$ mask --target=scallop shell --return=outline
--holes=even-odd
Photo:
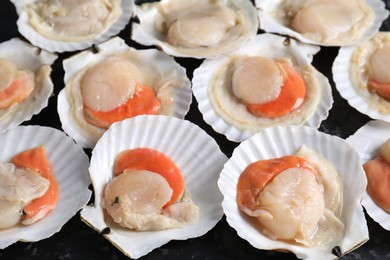
[[[18,241],[31,242],[47,238],[60,231],[63,225],[75,215],[82,207],[86,205],[90,198],[91,192],[88,188],[90,181],[88,174],[89,159],[80,146],[76,144],[67,136],[62,132],[53,128],[37,126],[18,126],[4,133],[0,134],[0,142],[2,146],[0,153],[0,161],[5,162],[10,161],[13,156],[23,151],[39,146],[44,145],[48,159],[52,167],[59,189],[59,196],[56,208],[43,219],[29,226],[24,226],[20,225],[4,230],[0,230],[0,249],[3,249],[12,244]]]
[[[130,258],[138,258],[172,240],[183,240],[201,236],[213,228],[222,217],[223,213],[221,205],[222,197],[217,186],[218,176],[227,158],[220,150],[216,142],[201,129],[189,121],[160,115],[142,115],[116,123],[109,128],[93,149],[91,160],[90,173],[95,193],[95,201],[94,206],[87,206],[81,212],[82,220],[99,232],[109,226],[111,231],[104,236]],[[180,169],[184,177],[186,189],[193,202],[200,208],[200,214],[198,222],[180,229],[174,229],[155,232],[150,231],[144,232],[139,232],[128,229],[121,228],[111,223],[105,218],[101,204],[103,189],[112,177],[112,168],[116,157],[122,150],[143,147],[155,149],[169,156]]]
[[[361,45],[349,46],[340,48],[337,57],[336,57],[332,67],[333,77],[336,88],[342,97],[347,100],[350,105],[360,112],[367,115],[371,118],[390,122],[390,113],[386,113],[382,112],[371,102],[372,96],[367,90],[364,90],[359,87],[360,75],[352,75],[351,70],[351,66],[354,64],[357,68],[363,65],[364,61],[362,60],[357,61],[352,59],[355,52],[362,44],[368,44],[370,41],[362,43]],[[370,39],[373,39],[381,34],[390,36],[390,34],[386,32],[380,32]]]
[[[322,155],[333,164],[341,178],[344,189],[344,206],[341,219],[345,225],[345,234],[339,245],[343,255],[366,242],[369,238],[365,216],[360,202],[365,190],[367,182],[361,163],[360,158],[356,151],[343,140],[338,137],[325,134],[306,126],[278,126],[266,129],[243,142],[233,151],[233,155],[225,165],[218,181],[218,185],[224,197],[222,204],[229,225],[235,229],[240,237],[246,240],[257,249],[291,251],[300,259],[334,259],[335,255],[331,254],[332,248],[321,249],[289,244],[281,241],[272,240],[265,236],[253,225],[249,222],[240,211],[236,202],[236,188],[239,176],[247,165],[258,160],[275,158],[295,153],[302,144]]]
[[[31,119],[33,115],[37,114],[48,105],[48,100],[53,92],[53,84],[49,74],[43,78],[41,87],[35,89],[27,99],[6,109],[0,110],[0,133],[16,126],[27,120]],[[37,73],[41,65],[52,65],[57,58],[57,55],[48,52],[37,48],[17,38],[14,38],[0,44],[0,58],[4,58],[11,61],[20,69],[28,69],[35,73]]]
[[[120,53],[130,49],[133,50],[138,60],[154,70],[156,75],[160,72],[163,78],[175,82],[175,87],[173,93],[175,103],[172,116],[180,118],[184,118],[189,109],[192,99],[191,83],[186,74],[186,70],[173,60],[174,59],[164,53],[154,49],[142,50],[137,50],[130,47],[121,38],[115,37],[108,41],[97,46],[99,51],[95,54],[93,51],[87,50],[63,61],[65,73],[64,80],[66,84],[72,76],[87,67],[89,67],[116,53]],[[86,148],[92,148],[104,132],[104,129],[89,125],[96,134],[92,135],[79,124],[79,122],[72,117],[69,116],[73,108],[72,102],[66,92],[67,86],[59,93],[58,100],[58,112],[64,131],[72,137],[77,143]]]
[[[363,164],[369,160],[379,155],[379,151],[381,146],[390,136],[390,124],[386,122],[375,120],[369,122],[358,130],[351,136],[346,139],[348,143],[356,149],[360,155]],[[366,192],[363,198],[362,203],[367,212],[370,216],[373,219],[382,226],[385,230],[390,230],[390,214],[386,212],[377,205]]]
[[[367,0],[365,1],[372,10],[374,14],[375,18],[372,24],[362,36],[358,39],[348,42],[337,44],[328,44],[321,42],[309,39],[305,37],[301,34],[289,28],[281,21],[276,18],[272,15],[279,7],[283,0],[276,1],[272,0],[255,0],[255,4],[258,9],[258,15],[260,23],[260,28],[266,32],[274,33],[283,35],[287,35],[297,39],[302,42],[316,45],[329,46],[342,46],[356,44],[363,41],[367,40],[377,32],[382,24],[382,22],[389,16],[389,11],[385,9],[385,4],[380,0]]]
[[[34,45],[46,50],[53,52],[62,52],[80,50],[88,48],[95,44],[97,44],[107,40],[111,37],[118,34],[128,24],[133,13],[134,5],[134,1],[130,0],[119,0],[120,4],[121,13],[119,17],[107,26],[101,33],[90,39],[79,41],[66,41],[50,39],[39,33],[30,25],[28,13],[23,8],[28,4],[33,4],[37,0],[10,0],[14,5],[19,16],[17,23],[19,32]]]
[[[193,93],[198,102],[199,109],[201,112],[205,121],[217,132],[225,135],[230,141],[240,142],[247,139],[254,134],[253,132],[241,127],[237,127],[243,119],[232,119],[236,125],[230,123],[223,119],[213,107],[210,96],[210,89],[216,76],[234,56],[243,55],[261,55],[272,58],[288,56],[293,58],[299,64],[305,66],[311,66],[313,55],[319,51],[319,47],[303,44],[297,41],[288,38],[270,34],[261,34],[256,36],[247,43],[229,55],[218,59],[206,60],[194,71],[194,75],[192,80],[193,86]],[[284,122],[270,122],[269,126],[287,124],[303,124],[311,127],[318,128],[322,120],[327,118],[329,111],[333,104],[332,90],[328,79],[318,71],[313,68],[315,71],[315,77],[318,81],[321,91],[321,98],[314,113],[308,119],[300,119],[300,122]],[[258,127],[257,131],[261,130],[265,127]]]
[[[140,6],[135,6],[134,13],[139,19],[141,23],[133,23],[133,26],[131,38],[135,41],[144,45],[156,45],[168,54],[175,56],[182,57],[207,58],[213,58],[221,56],[235,49],[256,35],[258,28],[258,20],[255,8],[251,2],[246,0],[229,0],[219,1],[236,12],[239,15],[240,23],[239,31],[240,35],[233,35],[233,40],[226,41],[210,48],[200,48],[196,49],[178,48],[169,44],[165,40],[166,37],[164,33],[159,30],[162,26],[164,18],[158,9],[162,6],[169,5],[170,2],[181,1],[179,0],[163,0],[153,3],[145,3]],[[208,0],[205,2],[213,2]],[[230,30],[234,33],[235,30]]]

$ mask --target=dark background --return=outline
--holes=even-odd
[[[0,259],[109,259],[114,260],[128,258],[102,236],[80,220],[78,213],[73,218],[62,227],[61,231],[46,239],[34,243],[26,242],[18,242],[0,251]],[[181,241],[172,241],[153,251],[140,259],[146,260],[167,258],[173,259],[296,259],[295,255],[287,253],[281,253],[270,251],[258,250],[237,235],[235,230],[227,224],[224,216],[221,221],[210,231],[202,237]],[[352,134],[371,119],[349,106],[346,100],[342,99],[335,88],[331,75],[331,67],[339,49],[335,47],[324,47],[314,58],[314,66],[329,78],[332,87],[334,102],[328,118],[322,123],[319,130],[323,132],[345,138]],[[360,247],[341,259],[390,259],[390,231],[386,231],[366,214],[370,236],[370,240]],[[54,83],[54,94],[49,101],[49,105],[29,121],[22,123],[26,125],[42,125],[61,129],[61,124],[57,112],[57,95],[64,86],[63,80],[64,72],[62,66],[62,59],[68,57],[73,53],[61,53],[53,66],[52,78]],[[0,43],[16,37],[22,38],[18,31],[16,23],[17,17],[14,5],[7,0],[0,0]],[[194,97],[191,107],[186,119],[197,124],[215,139],[225,154],[230,157],[234,149],[238,144],[227,140],[223,135],[217,133],[208,125],[204,122],[201,114],[198,109],[196,100]],[[176,58],[177,62],[187,68],[188,77],[192,79],[192,71],[201,64],[202,60],[186,58]],[[130,23],[119,35],[131,46],[141,49],[146,48],[130,40]],[[388,19],[383,25],[381,30],[389,31],[390,25]],[[91,150],[86,148],[85,152],[90,156]]]

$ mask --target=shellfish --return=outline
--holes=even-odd
[[[201,0],[191,0],[187,1],[173,0],[164,0],[152,3],[145,3],[135,7],[134,12],[139,19],[140,23],[133,23],[132,39],[144,45],[155,45],[161,48],[165,52],[171,55],[180,57],[209,58],[217,57],[236,49],[241,45],[256,35],[258,28],[258,21],[255,8],[250,1],[236,0],[219,1]]]
[[[141,114],[161,114],[183,118],[188,111],[192,98],[192,93],[185,69],[164,53],[154,49],[144,50],[137,50],[126,45],[124,41],[117,37],[97,46],[98,54],[88,50],[64,60],[65,75],[64,79],[66,86],[58,95],[58,111],[63,129],[82,146],[90,148],[94,146],[97,141],[111,123],[126,118]]]
[[[109,228],[110,232],[103,235],[126,255],[132,258],[138,258],[163,245],[173,239],[181,240],[201,236],[210,230],[222,217],[221,201],[222,197],[218,190],[217,181],[219,173],[227,159],[225,155],[220,151],[215,141],[197,126],[185,120],[161,115],[142,115],[115,123],[108,129],[93,149],[91,160],[90,173],[95,193],[95,200],[94,205],[85,207],[81,212],[82,220],[99,232]],[[137,231],[123,228],[112,221],[103,208],[104,189],[113,177],[113,166],[118,155],[125,150],[137,148],[145,148],[152,149],[164,154],[171,159],[180,170],[184,179],[185,191],[191,199],[199,208],[199,219],[194,223],[185,225],[178,228],[162,230],[157,232],[149,231]]]

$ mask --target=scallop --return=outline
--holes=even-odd
[[[53,83],[50,76],[52,70],[51,66],[57,58],[57,55],[48,52],[35,47],[17,38],[14,38],[0,44],[0,65],[1,69],[0,76],[0,132],[3,132],[20,124],[25,121],[30,120],[33,115],[37,114],[48,105],[49,98],[53,92]]]
[[[2,147],[0,154],[0,161],[3,165],[9,162],[16,154],[42,145],[45,149],[47,158],[51,165],[53,173],[57,182],[59,191],[59,195],[57,203],[54,209],[42,219],[30,225],[22,225],[19,223],[20,219],[20,207],[19,202],[15,202],[11,203],[4,199],[0,199],[0,210],[2,211],[0,219],[0,226],[9,228],[0,230],[0,249],[3,249],[18,241],[29,242],[37,241],[48,238],[61,230],[62,226],[76,214],[80,209],[86,205],[91,196],[91,192],[88,188],[91,182],[88,175],[89,159],[82,148],[61,131],[53,128],[40,126],[18,126],[0,134],[0,140]],[[33,181],[32,176],[28,177],[24,176],[24,183]],[[18,196],[22,193],[26,195],[26,189],[21,189]],[[39,194],[39,188],[33,194]],[[12,194],[7,193],[8,197]],[[37,183],[36,179],[33,183]]]
[[[260,22],[260,28],[267,32],[291,36],[303,42],[317,45],[328,46],[341,46],[352,45],[367,40],[378,31],[383,21],[388,17],[389,13],[385,8],[383,1],[377,0],[360,0],[356,1],[352,0],[345,1],[339,0],[330,2],[325,0],[311,0],[307,1],[303,0],[296,1],[290,0],[280,0],[276,1],[268,0],[256,0],[255,4],[258,9],[258,14]]]
[[[272,126],[281,125],[302,124],[318,128],[322,120],[326,118],[333,103],[331,87],[327,78],[311,65],[313,55],[319,51],[319,47],[304,44],[289,38],[265,33],[258,35],[237,50],[221,58],[215,59],[207,59],[196,69],[192,80],[194,95],[198,102],[199,109],[205,121],[212,126],[216,132],[224,134],[229,140],[237,142],[243,141],[255,133]],[[280,95],[282,82],[286,70],[280,68],[280,64],[284,64],[298,73],[302,81],[299,85],[304,85],[306,92],[297,104],[292,104],[292,111],[270,117],[256,114],[251,112],[246,104],[256,103],[271,102]]]
[[[101,232],[109,228],[110,232],[103,235],[129,258],[138,258],[163,245],[172,240],[184,240],[201,236],[213,228],[223,215],[221,204],[222,198],[217,186],[217,180],[220,172],[227,158],[220,150],[216,142],[200,128],[191,122],[181,119],[160,115],[142,115],[125,120],[113,124],[98,141],[92,152],[90,168],[90,174],[94,189],[95,198],[94,205],[85,207],[81,212],[81,219],[97,231]],[[179,227],[156,231],[137,231],[133,229],[124,229],[114,222],[105,212],[103,207],[104,191],[106,186],[113,178],[113,165],[119,153],[127,149],[146,148],[156,150],[170,158],[180,170],[184,178],[185,193],[199,209],[199,217],[197,221]],[[149,171],[137,171],[137,175],[130,175],[135,181],[131,185],[138,186],[138,184],[147,182],[151,185],[158,187],[159,192],[147,208],[137,204],[137,211],[152,214],[156,208],[164,204],[171,191],[157,175]],[[146,192],[150,195],[153,190],[143,188],[131,196],[136,196],[140,193]],[[176,210],[168,212],[174,215]]]
[[[192,99],[191,83],[186,74],[186,70],[164,53],[154,49],[144,50],[137,50],[126,45],[124,41],[117,37],[97,46],[98,52],[94,54],[93,50],[87,50],[64,60],[65,80],[65,87],[58,95],[58,110],[63,130],[84,147],[92,148],[105,131],[112,121],[119,121],[132,115],[143,114],[161,114],[180,118],[184,118],[189,109]],[[142,88],[145,94],[143,99],[133,99],[140,104],[132,108],[124,108],[123,111],[137,111],[138,107],[145,109],[138,113],[121,115],[120,119],[114,116],[120,113],[112,113],[115,120],[100,122],[98,118],[104,118],[109,111],[113,111],[117,107],[125,106],[127,100],[140,96],[136,86],[147,86]]]
[[[0,178],[1,182],[0,191],[0,199],[6,200],[12,202],[16,201],[27,202],[40,197],[45,194],[48,189],[50,182],[46,179],[42,177],[35,171],[27,169],[15,167],[15,165],[11,163],[4,163],[0,165]]]
[[[360,129],[359,129],[352,135],[345,140],[360,154],[362,164],[363,164],[379,155],[381,146],[385,143],[390,136],[390,123],[379,120],[373,120],[362,126]],[[378,206],[371,198],[367,192],[366,192],[363,198],[362,203],[368,214],[371,218],[382,226],[385,230],[390,230],[390,223],[389,218],[390,214]]]
[[[12,0],[19,16],[17,23],[19,32],[34,45],[46,50],[53,52],[62,52],[80,50],[88,48],[93,44],[100,43],[119,33],[129,22],[133,12],[133,1],[129,0],[58,0],[53,1],[43,0]]]
[[[298,126],[277,126],[268,128],[244,141],[234,150],[231,158],[225,164],[218,181],[218,186],[224,197],[222,205],[228,224],[237,231],[238,235],[249,242],[253,247],[264,250],[287,251],[293,253],[300,259],[334,259],[348,253],[366,242],[369,238],[367,225],[364,213],[360,202],[365,192],[367,181],[361,165],[359,154],[341,138],[323,133],[313,128],[302,125]],[[307,192],[313,193],[312,200],[318,191],[324,190],[324,206],[334,213],[326,214],[326,220],[323,227],[326,232],[328,227],[342,232],[327,233],[330,237],[323,234],[318,235],[327,242],[316,243],[315,235],[311,243],[296,243],[275,239],[262,233],[257,223],[248,219],[237,207],[237,185],[239,177],[247,166],[259,160],[264,160],[291,155],[297,153],[313,166],[322,178],[326,179],[317,191],[306,187]],[[286,189],[283,184],[288,178],[284,176],[275,183],[282,190]],[[313,201],[304,201],[313,207],[309,210],[321,209],[321,202],[316,207]],[[339,177],[339,181],[329,174],[330,169],[336,171]],[[305,217],[308,224],[314,219],[315,215],[310,215]],[[278,228],[284,232],[291,230],[291,226],[287,227],[279,226]],[[308,184],[309,180],[305,178],[301,185]],[[296,195],[302,195],[302,190],[298,189]],[[290,170],[284,175],[294,172],[296,168]],[[342,196],[340,196],[338,184],[341,186]],[[340,249],[340,255],[332,254]],[[337,229],[338,225],[345,226],[341,229]],[[303,205],[293,201],[293,205]],[[309,208],[302,207],[303,212]],[[280,209],[273,207],[276,212]],[[286,217],[293,216],[286,213]],[[298,152],[303,147],[307,148]]]
[[[165,0],[151,3],[145,3],[135,7],[135,14],[139,19],[139,23],[133,23],[132,35],[132,39],[144,45],[155,45],[161,48],[165,52],[171,55],[181,57],[208,58],[217,57],[236,49],[241,45],[256,35],[258,28],[258,21],[255,8],[250,1],[240,0],[215,1],[207,0],[191,0],[187,1],[173,0]]]
[[[390,101],[386,85],[390,82],[386,67],[387,57],[390,57],[390,34],[387,32],[379,32],[370,39],[355,46],[348,46],[340,48],[339,52],[333,64],[332,70],[336,87],[343,98],[347,100],[349,104],[360,112],[374,119],[382,120],[390,122]]]

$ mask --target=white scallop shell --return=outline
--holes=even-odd
[[[186,75],[186,69],[175,62],[173,58],[160,51],[154,49],[142,50],[137,50],[128,46],[121,38],[115,37],[104,43],[98,45],[99,52],[95,54],[91,50],[87,50],[69,58],[64,60],[63,64],[65,72],[64,80],[66,84],[73,75],[85,68],[91,66],[116,53],[119,53],[130,49],[134,51],[137,59],[141,61],[156,72],[156,76],[160,72],[163,77],[173,81],[176,87],[173,92],[175,103],[172,116],[180,118],[184,118],[188,111],[192,100],[191,82]],[[73,108],[72,103],[66,93],[66,87],[58,94],[58,111],[63,130],[73,138],[78,143],[83,147],[88,148],[92,148],[96,143],[98,139],[104,133],[104,129],[89,125],[98,133],[94,136],[90,135],[74,118],[69,116],[70,112]]]
[[[57,182],[59,190],[59,196],[57,204],[54,210],[41,220],[29,226],[20,225],[4,230],[0,230],[0,250],[18,241],[37,241],[47,238],[60,231],[63,225],[75,215],[82,207],[86,205],[90,198],[91,192],[88,187],[91,183],[88,174],[89,160],[83,149],[61,131],[49,127],[33,126],[18,126],[4,133],[0,134],[0,142],[2,146],[0,153],[0,162],[9,162],[13,156],[23,151],[43,145]]]
[[[360,202],[365,190],[367,182],[361,163],[359,155],[343,139],[320,132],[315,129],[304,126],[279,126],[268,128],[240,144],[234,151],[232,156],[223,168],[218,181],[218,185],[224,197],[222,205],[229,225],[235,229],[240,237],[246,240],[255,248],[269,250],[287,250],[293,252],[298,258],[307,259],[335,259],[331,252],[332,248],[319,249],[290,244],[280,241],[272,240],[262,234],[254,225],[250,224],[238,208],[236,201],[236,188],[239,176],[247,165],[258,160],[275,158],[295,153],[303,145],[321,154],[332,163],[342,180],[344,192],[343,210],[341,219],[345,226],[345,234],[339,245],[343,254],[358,247],[369,239],[368,230],[363,210]]]
[[[302,42],[316,45],[329,46],[343,46],[355,44],[367,40],[377,32],[382,24],[382,22],[389,16],[389,11],[385,9],[385,4],[380,0],[366,0],[366,2],[373,12],[375,16],[375,18],[372,24],[367,31],[363,34],[361,38],[349,42],[337,44],[328,44],[321,42],[313,40],[307,38],[301,34],[285,26],[282,22],[277,19],[272,15],[274,11],[284,0],[280,0],[276,1],[272,0],[255,0],[255,4],[258,9],[258,15],[260,23],[260,28],[267,32],[290,36],[295,38]]]
[[[386,122],[375,120],[369,122],[358,130],[351,136],[346,139],[348,143],[356,149],[360,155],[363,164],[368,161],[379,155],[379,151],[381,146],[390,136],[390,124]],[[386,212],[377,205],[366,192],[363,198],[362,203],[368,214],[378,223],[385,229],[390,231],[390,214]]]
[[[287,38],[270,34],[260,34],[255,37],[237,50],[226,56],[218,59],[206,60],[194,71],[194,75],[192,80],[193,86],[193,93],[198,102],[199,109],[203,115],[203,119],[217,132],[225,135],[230,141],[240,142],[248,138],[253,135],[253,131],[244,130],[230,124],[220,117],[213,107],[210,98],[209,90],[216,74],[220,70],[229,62],[232,57],[239,55],[260,55],[273,58],[289,56],[296,60],[299,65],[310,66],[314,55],[319,51],[319,47],[301,43],[289,38],[289,45],[284,44]],[[311,127],[318,128],[323,120],[328,117],[329,111],[333,104],[332,90],[328,79],[318,71],[314,69],[316,78],[321,89],[321,98],[315,112],[307,119],[301,123]],[[291,124],[287,122],[280,122],[275,124]]]
[[[50,39],[38,33],[30,24],[28,14],[24,10],[25,5],[34,3],[36,0],[10,0],[14,5],[19,16],[17,23],[19,32],[34,45],[46,50],[53,52],[62,52],[80,50],[88,48],[95,44],[97,44],[107,40],[111,37],[118,34],[129,22],[133,13],[134,5],[134,1],[130,0],[120,0],[121,15],[111,23],[99,34],[93,38],[80,41],[65,41]]]
[[[48,105],[48,100],[53,92],[53,84],[49,74],[44,77],[41,86],[36,86],[36,88],[27,99],[6,109],[0,110],[0,133],[5,131],[18,125],[25,121],[29,120],[33,115],[37,114]],[[35,73],[37,73],[41,65],[52,65],[57,58],[57,55],[48,52],[35,47],[17,38],[14,38],[8,41],[0,43],[0,58],[4,58],[10,60],[16,65],[18,69],[28,69]]]
[[[216,142],[200,128],[196,125],[188,121],[171,117],[156,115],[142,115],[116,123],[109,128],[93,149],[90,168],[90,173],[95,193],[95,199],[94,206],[87,206],[81,212],[81,219],[100,232],[109,225],[111,232],[104,236],[130,258],[138,258],[172,240],[183,240],[201,236],[213,228],[222,217],[223,213],[221,205],[222,197],[217,186],[218,176],[227,158],[220,150]],[[143,147],[155,149],[169,156],[179,168],[184,176],[185,186],[192,200],[200,208],[200,214],[198,222],[179,229],[166,230],[155,232],[151,231],[139,232],[128,229],[120,228],[116,225],[111,225],[104,216],[101,206],[102,195],[104,187],[112,178],[112,169],[116,156],[123,150],[136,148]]]
[[[158,10],[160,6],[164,6],[174,1],[182,1],[180,0],[164,0],[152,3],[145,3],[140,6],[135,5],[134,13],[139,19],[141,23],[133,23],[132,33],[131,38],[135,41],[144,45],[156,45],[168,54],[179,57],[210,58],[219,57],[227,53],[236,49],[257,34],[258,26],[258,20],[255,8],[251,2],[246,0],[228,0],[220,1],[240,15],[240,19],[244,20],[240,24],[240,32],[242,35],[230,42],[222,42],[215,46],[208,48],[189,49],[181,48],[181,49],[171,45],[165,41],[166,36],[156,28],[161,27],[161,20],[164,20],[161,14]]]
[[[355,79],[350,70],[352,63],[352,57],[355,51],[360,45],[355,45],[353,46],[346,46],[339,49],[339,52],[333,64],[332,69],[333,77],[335,84],[336,88],[342,97],[353,107],[360,112],[367,115],[372,118],[385,121],[390,123],[390,114],[383,113],[378,110],[375,106],[370,104],[371,94],[367,91],[359,90],[359,86],[355,86],[358,79]],[[387,32],[380,32],[380,34],[388,34],[390,38],[390,36]],[[368,42],[364,42],[361,44],[365,44]]]

